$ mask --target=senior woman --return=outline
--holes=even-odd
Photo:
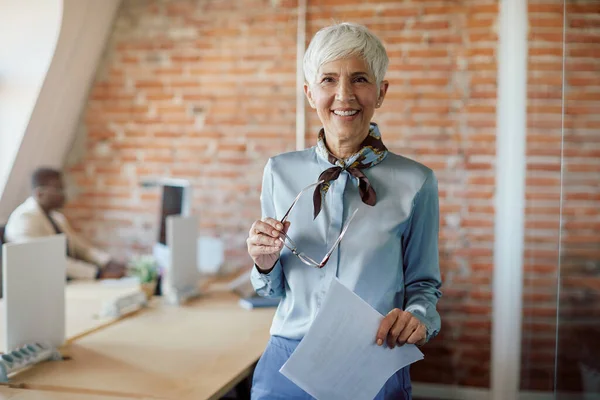
[[[278,372],[310,327],[333,279],[337,278],[384,316],[374,342],[391,348],[407,343],[422,345],[436,335],[440,328],[440,318],[436,309],[441,283],[438,255],[438,235],[439,215],[437,181],[432,170],[416,162],[388,151],[383,142],[378,126],[371,121],[375,110],[383,104],[389,83],[383,80],[389,59],[380,40],[362,25],[343,23],[320,30],[311,41],[304,58],[305,92],[311,107],[315,109],[323,126],[314,147],[271,157],[264,170],[261,199],[263,218],[252,225],[247,241],[248,251],[255,263],[251,275],[252,283],[258,294],[267,297],[282,297],[271,327],[271,338],[255,370],[252,391],[252,399],[311,399],[309,395]],[[388,380],[375,399],[411,399],[411,387],[408,367],[399,371]]]

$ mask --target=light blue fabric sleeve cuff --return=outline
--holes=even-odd
[[[433,315],[428,316],[425,306],[418,304],[413,304],[407,307],[405,311],[409,312],[423,324],[426,328],[426,342],[427,342],[434,337],[439,333],[440,325],[440,321],[439,314],[434,309]]]
[[[251,275],[251,282],[257,294],[263,297],[282,297],[284,294],[282,278],[282,267],[280,261],[278,260],[272,270],[266,274],[261,273],[255,264],[252,268]]]

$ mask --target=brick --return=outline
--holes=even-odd
[[[497,40],[497,35],[494,33],[490,32],[486,32],[484,33],[469,33],[469,41],[472,43],[484,42],[488,42],[495,43]]]
[[[567,102],[574,101],[600,101],[600,93],[590,92],[572,92],[572,91],[566,94],[566,98]]]
[[[173,100],[174,98],[174,94],[161,92],[162,93],[146,93],[144,97],[148,100],[152,101],[156,101]]]
[[[600,27],[600,20],[596,19],[595,19],[594,19],[572,18],[569,25],[572,28],[596,28]]]
[[[387,36],[385,40],[384,40],[386,44],[390,45],[405,44],[418,44],[423,42],[423,38],[422,35],[417,35],[413,34],[409,35],[403,35],[399,35]]]
[[[161,89],[165,86],[162,82],[158,81],[152,81],[143,80],[135,82],[135,87],[138,89]]]
[[[468,29],[483,28],[490,28],[494,25],[496,18],[482,18],[478,17],[476,18],[469,18],[466,25]]]
[[[411,58],[442,58],[448,56],[448,50],[444,49],[413,49],[408,51],[408,56]]]
[[[471,93],[471,98],[474,99],[495,99],[497,96],[496,90],[492,91],[474,90]]]
[[[578,57],[593,58],[597,59],[600,58],[600,48],[597,48],[585,47],[583,48],[570,48],[568,51],[569,56],[572,57]]]
[[[560,201],[560,193],[536,192],[526,192],[526,200],[550,201]],[[559,172],[561,168],[550,167],[546,165],[536,165],[531,167],[530,165],[529,170],[534,171],[552,171]]]
[[[561,61],[553,62],[548,62],[530,61],[528,67],[529,71],[562,71],[563,69],[563,65]]]
[[[469,213],[476,214],[478,213],[487,214],[493,215],[494,211],[494,207],[486,205],[487,206],[475,205],[469,205],[468,209]]]
[[[528,12],[530,15],[540,13],[550,13],[563,14],[564,5],[558,3],[554,4],[550,2],[533,3],[529,2],[528,5]]]
[[[463,40],[462,36],[458,35],[453,35],[443,34],[445,35],[435,36],[431,35],[427,37],[426,42],[433,45],[438,44],[446,44],[444,45],[453,44],[462,44]]]
[[[449,6],[425,6],[423,9],[423,13],[426,15],[447,15],[455,13],[459,13],[461,10],[461,8],[456,6],[452,6],[448,5]]]
[[[560,178],[540,177],[527,177],[526,182],[526,186],[528,187],[539,186],[544,186],[559,187],[560,185]]]
[[[201,56],[199,55],[171,55],[170,59],[173,64],[195,63],[199,62],[201,60]]]
[[[469,15],[478,14],[492,14],[497,15],[498,11],[498,4],[494,3],[495,4],[483,4],[479,5],[475,3],[474,5],[469,4],[467,10],[469,14]]]
[[[464,313],[469,314],[467,315],[486,316],[491,315],[491,308],[488,306],[481,306],[477,305],[465,304],[462,308]]]
[[[526,262],[524,269],[526,273],[545,274],[555,274],[558,270],[558,265],[538,264],[527,264]]]
[[[549,317],[556,316],[557,312],[556,307],[543,307],[538,306],[534,307],[523,307],[523,314],[525,318],[536,317]],[[540,341],[538,338],[538,342]]]
[[[562,58],[563,54],[563,48],[561,47],[542,47],[538,48],[530,48],[528,52],[529,58],[539,56],[543,57],[546,56],[552,56],[558,58]]]
[[[534,18],[529,18],[529,24],[531,29],[542,28],[558,28],[563,29],[563,21],[562,16],[554,16],[556,17]]]
[[[566,33],[566,43],[590,43],[595,44],[600,43],[600,34],[588,33]]]
[[[530,90],[527,95],[529,100],[550,99],[558,100],[562,99],[562,90],[546,91],[542,91]]]
[[[528,38],[530,42],[538,42],[542,43],[546,42],[557,43],[563,43],[563,36],[562,32],[544,32],[530,31]]]
[[[447,20],[435,20],[433,21],[416,21],[410,28],[418,31],[422,30],[429,31],[442,30],[446,30],[450,28],[450,22]]]
[[[468,55],[472,57],[482,56],[487,57],[492,57],[496,55],[496,50],[493,48],[472,48],[468,49]]]
[[[121,56],[121,62],[125,64],[135,64],[139,63],[140,59],[140,58],[135,56],[127,55],[125,55],[125,54]]]
[[[396,8],[391,8],[382,10],[378,15],[384,17],[388,18],[395,17],[404,17],[402,18],[411,17],[415,17],[419,15],[420,11],[418,7],[408,6],[410,7]]]
[[[554,106],[553,106],[531,105],[526,108],[528,109],[527,110],[528,114],[559,114],[559,116],[562,112],[562,105]]]
[[[495,106],[474,105],[470,105],[465,108],[465,112],[472,114],[495,114],[496,108]]]
[[[600,71],[600,63],[590,62],[567,62],[566,70],[570,72],[596,72]]]
[[[410,79],[409,82],[411,86],[447,86],[449,82],[449,78],[413,78],[415,79]]]
[[[582,4],[572,3],[566,3],[567,16],[568,15],[581,14],[585,14],[592,15],[600,13],[600,5],[593,1],[588,2],[583,2]]]
[[[170,105],[168,106],[160,106],[156,107],[156,112],[159,114],[187,114],[188,110],[186,106],[180,105]]]

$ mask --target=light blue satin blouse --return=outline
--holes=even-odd
[[[389,152],[382,162],[363,171],[376,191],[377,201],[374,207],[362,203],[358,190],[358,180],[344,170],[325,195],[321,213],[313,220],[312,189],[301,197],[288,218],[291,223],[288,234],[295,242],[298,249],[319,262],[336,240],[348,216],[358,207],[357,213],[339,246],[323,269],[317,269],[306,265],[284,247],[274,268],[267,274],[260,273],[256,267],[252,268],[251,281],[256,291],[260,296],[282,298],[275,315],[270,334],[291,339],[301,339],[306,333],[320,308],[330,284],[336,277],[384,316],[395,307],[410,312],[426,325],[428,340],[440,331],[440,318],[435,306],[441,294],[438,248],[439,213],[437,181],[432,170],[412,160]],[[328,160],[319,155],[314,148],[282,154],[269,159],[264,170],[261,198],[262,215],[280,220],[300,191],[310,184],[316,182],[321,172],[333,166]]]

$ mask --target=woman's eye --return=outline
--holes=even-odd
[[[368,80],[364,77],[357,77],[355,80],[355,82],[362,82],[360,83],[368,82]]]
[[[324,77],[321,82],[324,83],[330,83],[334,81],[332,77]]]

